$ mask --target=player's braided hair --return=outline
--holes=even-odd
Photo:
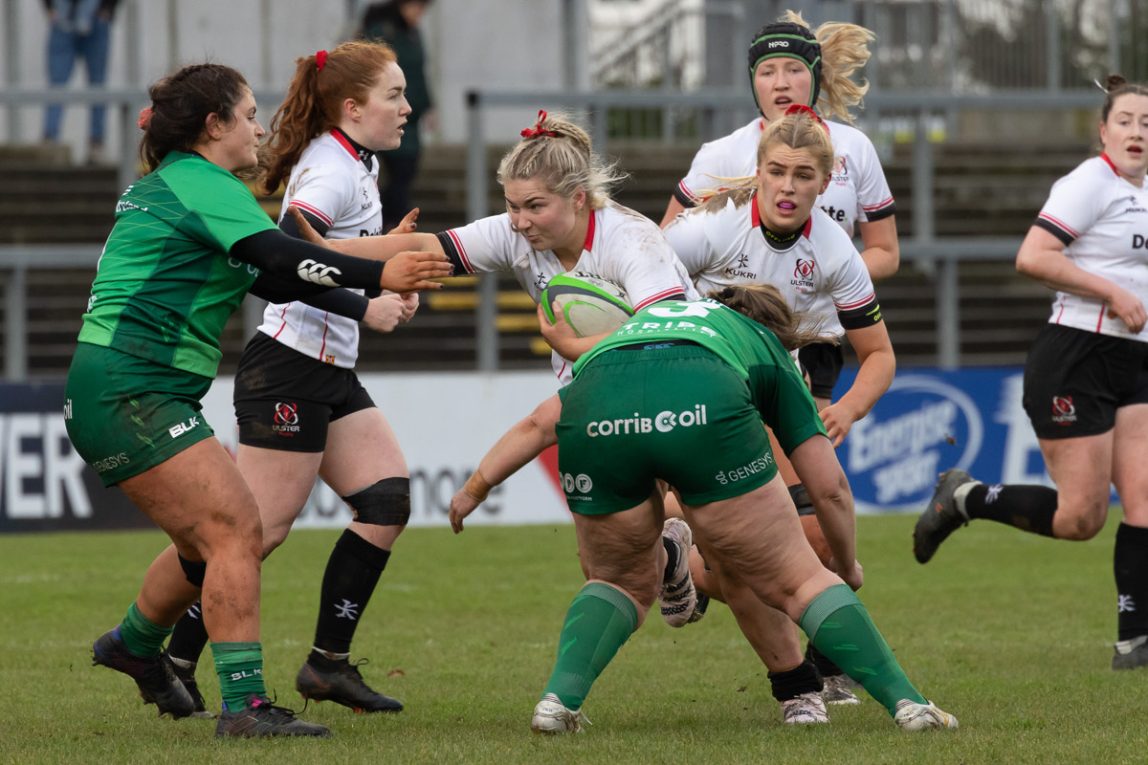
[[[262,164],[267,168],[261,184],[267,193],[273,193],[287,177],[310,141],[340,123],[344,101],[349,98],[360,104],[367,103],[370,91],[377,83],[387,65],[398,60],[389,45],[380,42],[352,41],[343,43],[333,49],[296,59],[296,71],[285,98],[270,122],[270,137],[262,151]]]
[[[819,334],[820,324],[814,324],[811,330],[806,315],[792,310],[776,287],[768,284],[743,284],[731,286],[711,292],[708,296],[759,323],[771,331],[785,348],[791,351],[806,345],[817,343],[838,343],[835,337]]]
[[[600,210],[609,200],[612,188],[628,176],[613,163],[606,163],[593,151],[589,134],[564,115],[541,112],[535,126],[522,131],[523,139],[501,159],[497,173],[498,181],[504,185],[509,180],[523,180],[541,178],[550,191],[566,199],[571,198],[580,188],[586,192],[588,206]]]
[[[233,118],[233,110],[248,88],[245,78],[237,70],[221,64],[203,63],[186,66],[153,84],[148,90],[152,101],[150,117],[142,126],[144,133],[140,146],[140,156],[148,170],[154,170],[170,151],[190,151],[203,135],[207,117],[214,112],[222,123],[230,123]]]

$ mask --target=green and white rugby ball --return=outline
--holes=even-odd
[[[553,277],[540,295],[540,301],[547,319],[553,324],[556,318],[556,311],[561,311],[563,317],[580,338],[614,331],[633,315],[626,292],[622,287],[612,282],[581,272],[570,272]]]

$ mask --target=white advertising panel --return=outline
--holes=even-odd
[[[448,525],[449,500],[476,468],[481,457],[510,426],[530,413],[536,405],[557,391],[557,379],[549,372],[502,373],[487,375],[472,373],[404,374],[363,374],[359,378],[394,429],[407,461],[412,481],[412,527]],[[475,524],[569,523],[570,517],[558,485],[553,451],[533,462],[496,489],[466,522]],[[237,438],[232,400],[233,377],[219,377],[204,400],[204,415],[228,449],[234,452]],[[351,520],[350,512],[338,496],[320,481],[296,523],[296,527],[341,527]]]

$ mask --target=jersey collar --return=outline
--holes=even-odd
[[[592,247],[596,226],[596,217],[594,208],[590,208],[589,213],[587,231],[582,249],[587,252],[592,251]]]
[[[1111,159],[1106,152],[1102,152],[1099,156],[1113,171],[1117,176],[1121,176],[1120,175],[1119,171]]]
[[[357,143],[338,127],[330,129],[331,134],[340,145],[350,154],[364,164],[368,170],[372,167],[371,163],[374,156],[373,152]]]

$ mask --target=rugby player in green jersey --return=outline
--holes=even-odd
[[[559,444],[559,473],[573,518],[587,583],[571,603],[559,641],[558,658],[530,724],[540,734],[579,731],[584,720],[581,707],[594,681],[641,622],[662,588],[662,567],[658,565],[664,516],[659,479],[673,487],[707,561],[797,622],[812,642],[877,699],[905,731],[957,727],[956,718],[927,701],[911,683],[854,593],[864,579],[855,555],[853,496],[813,401],[788,351],[822,338],[805,330],[775,288],[764,284],[727,287],[705,302],[664,301],[646,308],[576,361],[573,382],[559,393],[559,422],[544,438]],[[823,566],[806,539],[778,469],[763,423],[770,427],[808,490],[838,567],[835,574]],[[529,432],[512,430],[484,460],[489,480],[509,475],[537,444],[514,445],[515,434]],[[464,514],[452,509],[451,523],[460,530]],[[498,451],[506,459],[488,461]]]
[[[140,113],[141,154],[151,172],[126,189],[117,206],[115,224],[101,257],[66,386],[65,422],[75,448],[108,486],[116,485],[175,542],[149,568],[139,594],[119,626],[99,638],[93,647],[94,661],[132,676],[144,700],[176,718],[192,714],[193,702],[160,649],[167,634],[200,592],[225,706],[216,730],[217,736],[329,735],[327,728],[307,723],[269,701],[264,688],[259,627],[259,600],[262,533],[256,502],[233,462],[202,417],[200,403],[217,371],[223,325],[249,291],[272,300],[309,299],[339,287],[381,288],[401,293],[438,286],[429,280],[451,274],[449,263],[437,253],[399,253],[383,268],[385,255],[370,236],[354,243],[352,257],[289,237],[278,229],[235,173],[256,168],[261,128],[252,92],[239,71],[217,64],[190,65],[150,87],[151,105]]]

